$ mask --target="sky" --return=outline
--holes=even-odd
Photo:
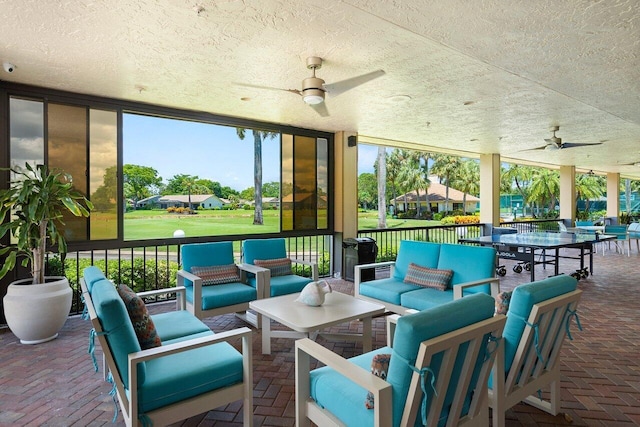
[[[153,167],[166,184],[174,175],[185,174],[218,182],[223,186],[227,186],[239,191],[253,187],[254,161],[254,153],[253,134],[248,130],[243,141],[236,136],[236,128],[178,120],[157,118],[131,114],[124,114],[123,155],[124,164],[132,164]],[[263,141],[263,183],[280,181],[280,159],[279,138]]]

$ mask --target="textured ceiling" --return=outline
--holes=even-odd
[[[619,173],[640,180],[640,167],[630,165],[640,161],[640,0],[395,0],[265,0],[259,1],[213,0],[46,0],[0,1],[0,59],[17,65],[15,73],[2,73],[3,80],[238,117],[328,131],[356,131],[362,140],[471,154],[500,153],[504,160],[552,165],[576,165],[577,169]],[[325,61],[317,75],[330,83],[382,68],[386,75],[334,98],[327,96],[328,117],[321,117],[293,93],[241,86],[245,84],[301,90],[301,80],[311,75],[305,64],[307,56],[321,56]],[[531,149],[544,146],[552,125],[558,125],[564,142],[603,144],[552,151]]]

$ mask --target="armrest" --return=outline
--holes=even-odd
[[[359,294],[359,286],[361,282],[361,273],[362,269],[379,267],[390,266],[391,270],[391,274],[393,275],[393,270],[395,265],[395,261],[387,261],[383,262],[354,265],[354,296],[357,298]]]
[[[482,279],[455,285],[453,285],[454,300],[457,299],[462,298],[463,294],[463,290],[466,288],[475,286],[487,283],[489,283],[491,288],[491,294],[494,298],[498,295],[500,291],[499,284],[499,278],[485,278],[487,279]]]
[[[400,316],[396,314],[392,315],[386,316],[387,329],[387,345],[390,347],[394,346],[393,345],[393,339],[398,319],[400,318]]]
[[[244,363],[251,362],[252,352],[252,331],[246,327],[243,327],[232,330],[219,333],[205,337],[197,338],[173,344],[153,348],[128,354],[129,382],[129,391],[137,390],[137,364],[150,360],[198,348],[232,340],[233,339],[242,338],[243,359],[250,359]]]
[[[304,402],[297,402],[296,405],[307,403],[309,390],[309,368],[310,356],[333,369],[343,376],[374,394],[375,401],[374,418],[378,420],[384,417],[377,425],[391,425],[392,403],[392,389],[389,383],[361,368],[357,367],[352,363],[322,346],[307,338],[295,341],[296,383],[296,394],[304,398]]]
[[[257,266],[252,264],[244,263],[238,265],[238,268],[242,271],[251,273],[256,275],[256,285],[257,299],[261,299],[270,297],[270,270],[266,268]]]
[[[184,310],[186,307],[186,288],[183,286],[176,286],[176,287],[161,289],[154,290],[137,293],[138,296],[142,298],[152,296],[161,295],[174,292],[176,293],[176,310]]]
[[[319,276],[317,263],[300,259],[291,259],[292,262],[309,266],[312,268],[312,280],[314,281],[318,281]]]

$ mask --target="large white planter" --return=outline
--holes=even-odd
[[[66,278],[62,277],[48,277],[46,284],[32,284],[32,279],[24,279],[13,282],[8,286],[7,293],[3,300],[4,312],[7,323],[12,332],[18,337],[23,344],[37,344],[55,339],[69,315],[72,301],[72,290]]]

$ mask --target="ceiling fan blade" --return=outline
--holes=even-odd
[[[569,148],[584,146],[591,146],[598,145],[602,145],[602,143],[574,143],[566,142],[568,143],[563,143],[561,146],[562,149]]]
[[[290,92],[296,94],[301,95],[300,91],[296,89],[286,89],[273,87],[258,85],[242,83],[233,83],[234,85],[252,88],[263,89],[268,90],[279,91],[283,91]]]
[[[343,93],[358,86],[368,82],[385,74],[384,70],[377,70],[372,72],[351,78],[337,82],[323,85],[323,86],[327,93],[334,97]]]
[[[315,110],[320,116],[324,117],[328,117],[329,113],[327,108],[325,102],[322,102],[318,104],[308,104],[311,108]]]

